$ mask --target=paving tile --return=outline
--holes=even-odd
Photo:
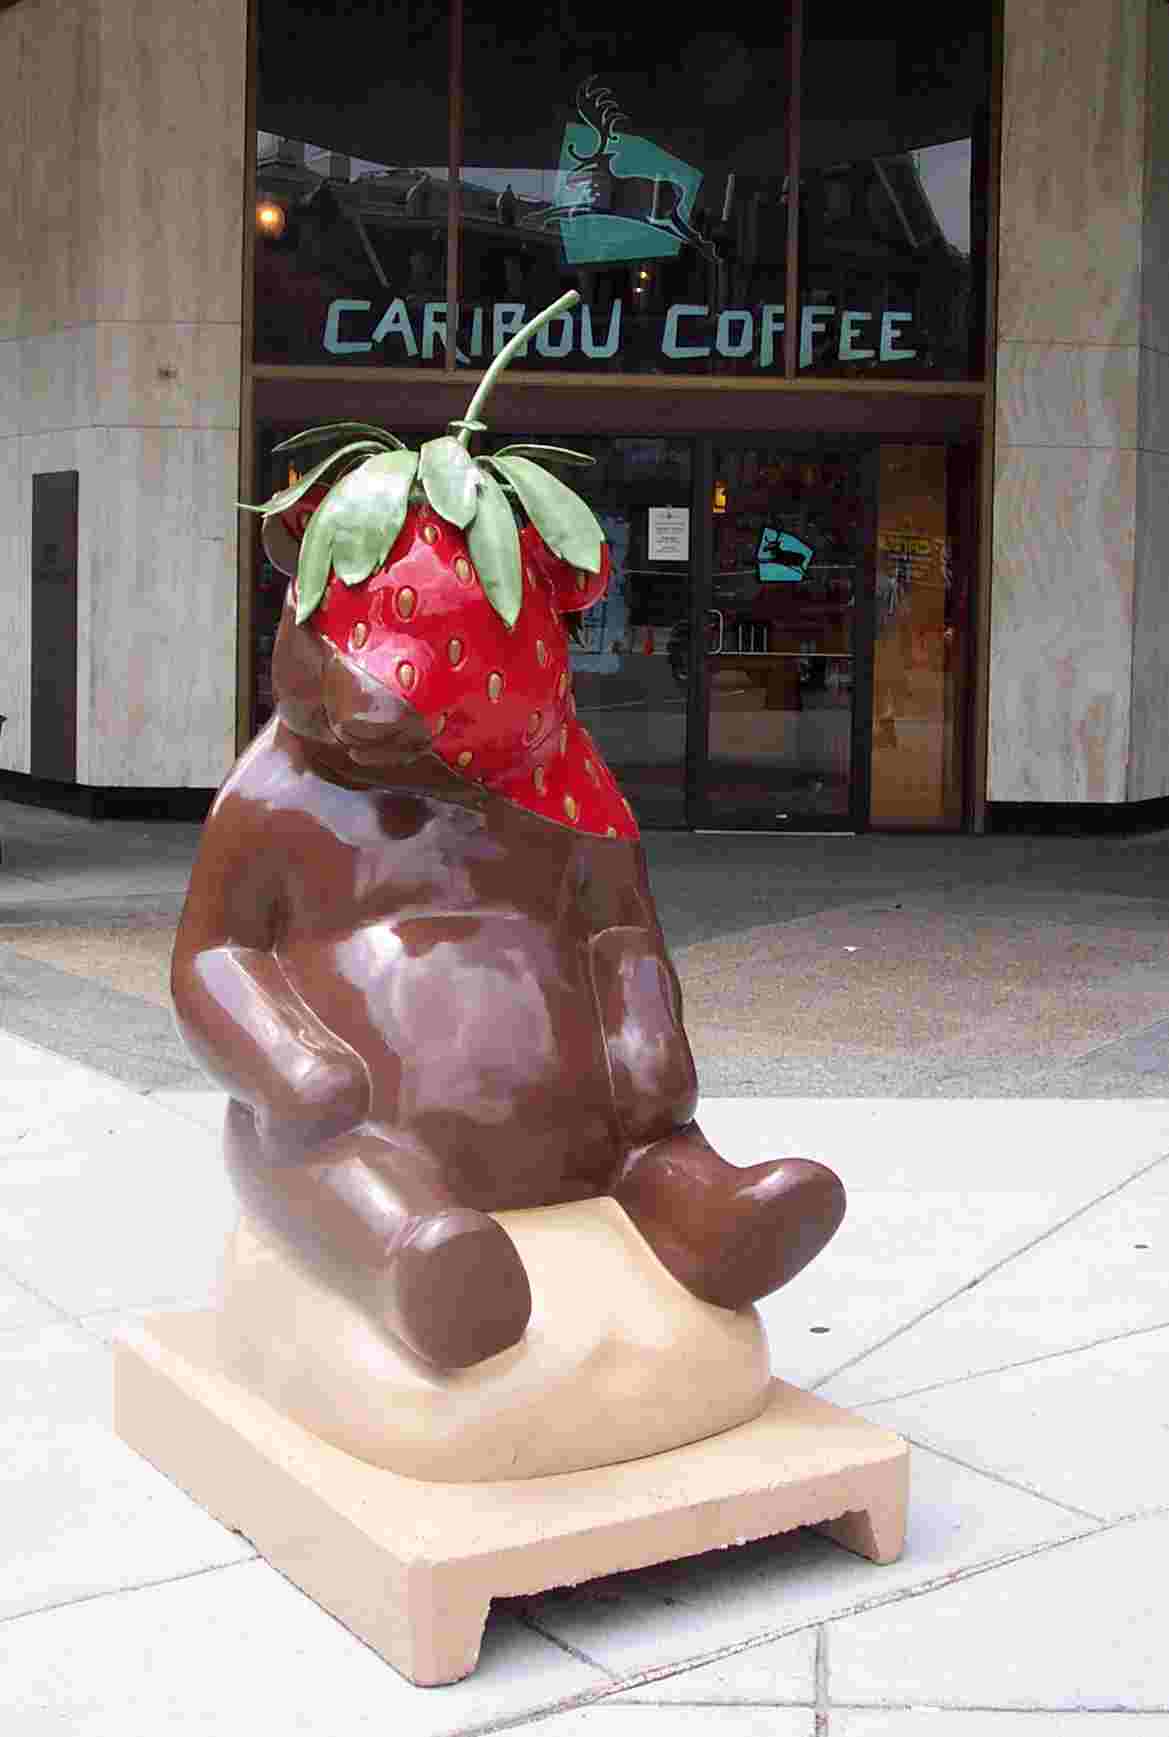
[[[1150,1718],[1143,1715],[1087,1715],[1063,1712],[1004,1712],[980,1710],[959,1711],[917,1707],[882,1710],[845,1710],[834,1706],[830,1715],[830,1737],[923,1737],[922,1712],[932,1716],[928,1731],[938,1737],[1153,1737]]]
[[[254,1554],[246,1541],[223,1527],[112,1434],[112,1386],[109,1353],[78,1328],[58,1324],[24,1336],[0,1336],[0,1385],[4,1414],[0,1445],[0,1534],[5,1571],[0,1576],[0,1616],[35,1610],[102,1592],[246,1558]]]
[[[603,1676],[522,1626],[506,1609],[491,1611],[479,1669],[465,1682],[438,1689],[417,1689],[264,1563],[256,1561],[216,1572],[40,1614],[0,1627],[0,1675],[5,1703],[21,1708],[18,1737],[206,1737],[211,1733],[295,1733],[297,1737],[382,1737],[397,1731],[412,1737],[453,1737],[490,1722],[537,1711],[604,1684]]]
[[[148,1092],[151,1103],[198,1123],[219,1137],[222,1133],[228,1097],[226,1093],[210,1089],[178,1090],[162,1089]]]
[[[609,1705],[701,1704],[714,1706],[742,1702],[766,1704],[783,1703],[813,1704],[815,1697],[816,1628],[809,1628],[782,1640],[739,1651],[714,1663],[661,1678],[615,1698]]]
[[[919,1450],[912,1455],[909,1534],[900,1562],[879,1568],[836,1547],[811,1532],[799,1532],[545,1594],[526,1606],[541,1629],[574,1647],[619,1676],[670,1663],[711,1662],[710,1655],[744,1640],[798,1630],[875,1598],[884,1598],[951,1572],[1081,1530],[1084,1523],[1066,1511]]]
[[[958,1101],[775,1099],[704,1098],[698,1114],[710,1137],[729,1160],[748,1165],[765,1157],[793,1153],[825,1162],[837,1169],[848,1187],[881,1190],[951,1189],[1058,1193],[1074,1205],[1091,1198],[1169,1151],[1169,1086],[1163,1103],[1035,1104],[1010,1100],[985,1100],[972,1107]]]
[[[1169,1332],[1168,1328],[994,1374],[950,1384],[926,1393],[863,1408],[872,1421],[1106,1519],[1169,1505]],[[1165,1311],[1169,1315],[1169,1285]]]
[[[711,1140],[734,1162],[749,1164],[769,1155],[796,1153],[828,1163],[842,1176],[850,1196],[847,1217],[833,1242],[795,1282],[761,1304],[776,1372],[799,1385],[812,1385],[955,1293],[1169,1147],[1169,1106],[906,1102],[703,1099],[699,1116]],[[844,1402],[871,1394],[865,1362],[844,1386],[824,1389]]]
[[[553,1717],[539,1727],[549,1737],[702,1737],[707,1730],[730,1737],[813,1737],[815,1722],[813,1709],[740,1706],[714,1706],[695,1708],[678,1706],[660,1707],[619,1700],[606,1700],[598,1704]]]
[[[111,1128],[98,1121],[84,1148],[60,1156],[10,1158],[0,1165],[0,1267],[73,1315],[120,1307],[142,1311],[174,1298],[214,1298],[223,1247],[237,1211],[212,1135],[128,1092],[134,1110]]]
[[[897,1338],[824,1384],[823,1395],[844,1405],[894,1397],[929,1386],[998,1369],[1033,1358],[1086,1346],[1140,1327],[1164,1324],[1169,1296],[1169,1163],[1160,1163],[1156,1170],[1124,1187]]]
[[[1100,1711],[1141,1710],[1169,1712],[1169,1648],[1165,1646],[1164,1566],[1169,1544],[1169,1516],[1140,1520],[968,1579],[956,1585],[833,1624],[827,1637],[830,1696],[835,1701]]]

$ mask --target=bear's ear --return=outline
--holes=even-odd
[[[315,485],[303,497],[284,513],[271,515],[262,521],[261,539],[268,558],[277,569],[288,577],[295,577],[300,545],[309,521],[328,491],[319,485]]]

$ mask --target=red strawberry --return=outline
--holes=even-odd
[[[610,578],[609,556],[600,525],[587,506],[546,465],[591,462],[586,454],[521,444],[474,461],[469,438],[487,425],[476,419],[498,375],[512,357],[547,321],[580,300],[571,290],[513,335],[487,370],[462,421],[415,453],[387,432],[356,421],[305,431],[275,450],[302,450],[339,436],[344,439],[308,472],[259,507],[272,560],[287,568],[289,544],[297,547],[296,621],[306,623],[421,716],[430,730],[434,750],[451,768],[552,821],[604,836],[637,837],[633,814],[575,715],[563,614],[585,610],[602,596]],[[527,522],[517,534],[517,504]]]
[[[602,598],[608,588],[611,570],[608,543],[601,544],[601,568],[597,574],[574,566],[554,555],[532,524],[528,523],[520,532],[519,539],[525,563],[551,584],[558,606],[563,614],[586,610]]]
[[[570,608],[584,608],[602,594],[610,572],[606,549],[600,572],[580,587],[576,570],[553,556],[529,524],[520,534],[524,563],[524,602],[514,626],[507,628],[481,587],[462,532],[426,506],[412,505],[384,564],[363,583],[347,587],[333,573],[309,626],[417,710],[430,726],[435,751],[454,770],[542,817],[600,836],[638,837],[633,815],[585,729],[576,721],[560,596]],[[297,541],[311,513],[310,492],[281,518]]]

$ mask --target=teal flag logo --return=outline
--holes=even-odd
[[[718,257],[714,245],[693,222],[695,200],[703,179],[701,171],[675,157],[649,139],[626,131],[630,123],[610,89],[591,76],[578,87],[576,101],[580,120],[567,124],[562,142],[556,203],[544,216],[544,223],[561,229],[566,263],[580,265],[676,257],[685,244],[712,260]]]
[[[765,525],[756,553],[760,583],[799,582],[804,578],[814,550],[793,535]]]

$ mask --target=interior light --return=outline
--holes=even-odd
[[[726,482],[722,480],[716,480],[714,484],[712,510],[715,514],[726,513],[728,506],[728,495]]]
[[[286,213],[283,207],[274,200],[264,199],[258,202],[256,209],[256,219],[257,231],[269,239],[279,239],[286,227]]]

